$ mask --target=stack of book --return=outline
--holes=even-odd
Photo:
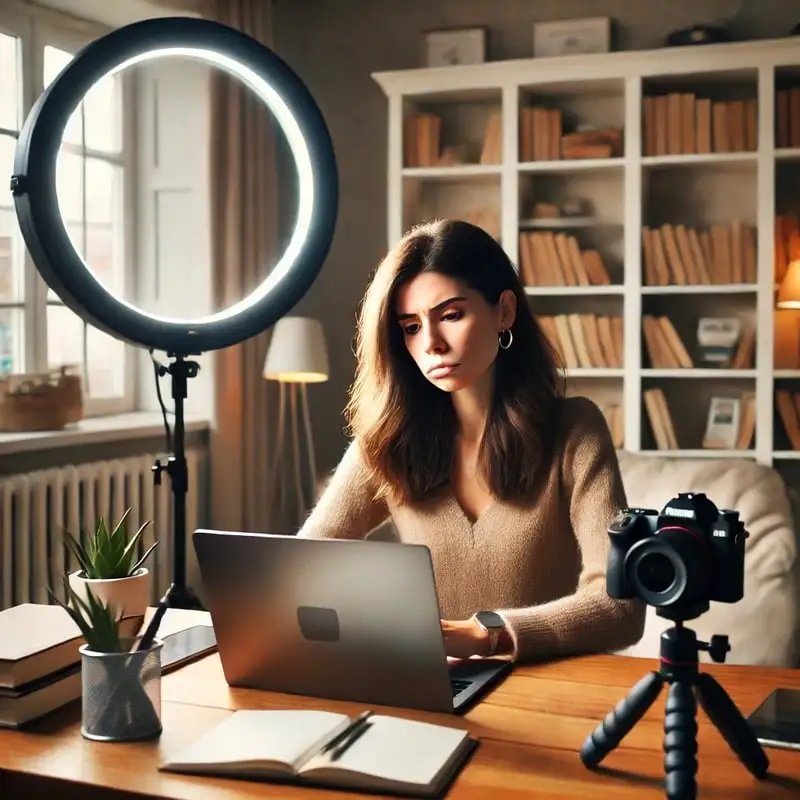
[[[567,369],[586,368],[620,368],[623,364],[623,324],[621,316],[607,316],[590,313],[572,313],[552,315],[537,315],[536,320],[557,352],[562,363]]]
[[[520,108],[520,127],[519,158],[520,162],[617,157],[622,155],[622,133],[620,129],[612,127],[593,129],[583,126],[578,130],[578,122],[561,110],[538,106],[528,106]]]
[[[644,279],[646,285],[654,286],[675,284],[680,285],[699,285],[745,283],[755,283],[757,278],[755,232],[753,228],[735,220],[729,226],[715,225],[706,230],[699,230],[681,225],[662,224],[660,228],[642,227]]]
[[[519,266],[522,279],[526,286],[574,286],[609,285],[611,281],[602,257],[598,251],[593,249],[581,250],[577,240],[574,236],[548,231],[541,232],[521,232],[519,239]]]
[[[781,89],[776,92],[776,148],[800,148],[800,86],[793,86],[788,88]]]
[[[643,155],[651,156],[700,154],[755,151],[757,146],[757,105],[755,99],[739,99],[724,101],[713,101],[708,98],[697,97],[692,93],[671,92],[666,94],[652,95],[643,98]]]
[[[775,391],[775,399],[778,412],[786,434],[793,450],[800,450],[800,392],[783,388]]]
[[[86,642],[77,626],[66,611],[57,605],[23,603],[0,611],[0,726],[18,728],[43,716],[79,698],[81,694],[81,660],[79,648]],[[130,617],[121,621],[121,633],[132,637],[142,625],[142,617]]]

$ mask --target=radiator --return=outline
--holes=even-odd
[[[145,520],[152,520],[140,538],[140,555],[156,538],[160,542],[145,562],[153,576],[151,601],[155,603],[167,589],[171,580],[173,559],[172,530],[172,498],[169,475],[162,473],[160,486],[154,485],[152,467],[156,458],[166,463],[165,454],[149,454],[39,470],[0,478],[0,609],[25,602],[49,603],[48,585],[60,599],[64,599],[63,575],[79,567],[64,544],[63,529],[73,532],[93,530],[97,519],[102,515],[107,521],[118,519],[127,507],[132,507],[126,528],[132,535]],[[187,503],[187,557],[191,558],[191,532],[205,520],[207,451],[200,449],[189,449],[186,454],[189,476]]]

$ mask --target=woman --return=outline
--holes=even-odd
[[[600,409],[586,398],[565,398],[555,355],[531,313],[518,275],[500,245],[480,228],[461,221],[445,220],[419,226],[408,232],[379,265],[362,303],[357,334],[357,369],[347,409],[353,440],[298,536],[360,538],[391,517],[402,542],[426,544],[432,556],[447,654],[459,658],[505,654],[519,662],[584,652],[617,650],[636,642],[643,633],[644,607],[640,602],[610,599],[605,588],[609,522],[626,501],[613,443]]]

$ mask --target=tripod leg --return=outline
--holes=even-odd
[[[665,706],[664,729],[664,744],[665,793],[668,800],[692,800],[696,797],[697,743],[696,701],[692,683],[677,681],[670,684]]]
[[[751,727],[722,686],[709,673],[701,673],[698,677],[696,683],[698,699],[702,707],[711,721],[720,732],[731,749],[750,772],[760,780],[765,777],[769,768],[769,760]]]
[[[586,739],[580,751],[580,757],[586,767],[591,768],[597,765],[610,751],[614,749],[650,707],[660,693],[664,680],[658,672],[650,672],[637,682],[628,693],[606,716]]]

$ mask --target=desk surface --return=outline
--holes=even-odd
[[[653,660],[608,656],[591,656],[517,669],[464,717],[394,710],[400,716],[432,720],[467,728],[482,742],[451,788],[447,798],[477,798],[500,792],[505,799],[528,797],[533,789],[537,798],[663,798],[663,713],[666,690],[596,772],[585,769],[577,755],[585,738],[637,680],[656,665]],[[25,731],[0,730],[0,798],[34,798],[55,796],[88,800],[113,797],[224,800],[231,798],[301,797],[306,798],[365,797],[359,794],[157,772],[157,763],[206,733],[236,709],[310,707],[357,713],[364,705],[227,687],[216,653],[165,676],[162,683],[163,734],[155,742],[106,744],[87,741],[80,735],[79,704],[67,706]],[[797,798],[800,794],[800,752],[768,748],[772,775],[761,783],[748,774],[702,711],[698,711],[698,798]],[[701,670],[713,673],[745,715],[775,686],[800,687],[800,671],[703,664]],[[197,622],[196,611],[170,620],[170,631]]]

